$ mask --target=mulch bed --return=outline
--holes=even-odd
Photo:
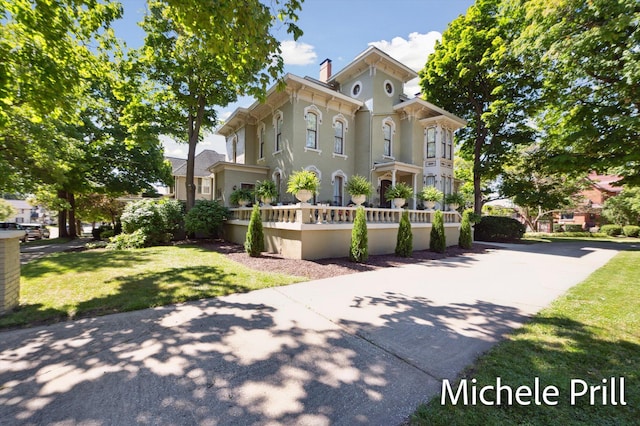
[[[259,257],[250,257],[244,250],[243,246],[220,240],[191,240],[186,243],[199,245],[204,248],[224,254],[229,258],[252,269],[305,277],[311,279],[319,279],[385,268],[418,263],[428,260],[435,260],[458,256],[462,256],[473,253],[485,253],[489,248],[494,249],[496,247],[475,243],[471,249],[462,249],[456,246],[448,247],[445,254],[432,252],[428,250],[414,251],[412,258],[404,258],[393,255],[370,255],[366,264],[353,263],[346,258],[333,258],[318,260],[304,260],[286,259],[279,255],[264,253]]]

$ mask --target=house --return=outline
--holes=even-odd
[[[219,162],[224,162],[225,158],[225,154],[220,154],[213,150],[204,150],[194,157],[194,183],[196,186],[195,200],[210,200],[214,199],[212,175],[208,168],[212,165]],[[162,195],[181,200],[186,200],[186,186],[187,160],[173,157],[164,157],[171,163],[174,182],[172,186],[159,189],[159,191]]]
[[[211,164],[215,197],[228,206],[230,193],[237,188],[254,186],[257,180],[272,179],[279,189],[278,204],[296,203],[294,197],[286,192],[286,181],[293,171],[304,169],[314,171],[321,183],[321,189],[311,204],[324,203],[334,206],[347,206],[351,201],[344,187],[349,177],[355,174],[367,177],[377,190],[368,203],[375,207],[392,207],[385,199],[386,189],[398,182],[406,182],[417,193],[426,185],[436,186],[446,194],[454,191],[453,164],[453,133],[467,124],[464,120],[418,97],[409,98],[403,94],[405,83],[417,77],[417,73],[372,45],[337,73],[333,74],[331,60],[327,59],[320,66],[319,79],[288,74],[284,76],[284,91],[272,86],[263,102],[256,102],[248,108],[238,108],[217,131],[226,138],[227,160]],[[408,207],[416,209],[418,200],[413,199]]]
[[[40,214],[39,216],[40,209],[36,206],[32,206],[27,200],[21,200],[8,199],[3,200],[12,206],[15,211],[15,215],[9,217],[4,221],[8,222],[25,223],[40,222]]]
[[[594,172],[590,172],[586,179],[587,187],[580,193],[584,200],[576,209],[565,211],[555,217],[555,222],[562,224],[573,224],[582,226],[582,228],[587,229],[601,225],[601,214],[604,203],[609,198],[617,195],[623,190],[622,186],[616,186],[615,183],[623,178],[616,175],[600,175]]]

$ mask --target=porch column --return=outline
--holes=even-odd
[[[413,187],[415,193],[417,190],[417,175],[415,172],[413,175]],[[417,206],[417,196],[414,196],[413,199],[413,210],[416,210]]]

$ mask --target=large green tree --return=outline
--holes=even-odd
[[[538,122],[544,133],[542,143],[549,155],[547,163],[559,171],[580,171],[584,174],[591,170],[605,172],[615,165],[629,183],[640,184],[640,150],[637,145],[640,137],[640,2],[635,0],[526,0],[512,0],[517,4],[524,3],[526,14],[521,33],[513,46],[513,51],[519,52],[525,60],[524,67],[539,73],[539,80],[544,83],[538,97],[534,98],[538,107]]]
[[[177,140],[188,143],[186,186],[187,192],[187,210],[195,204],[194,166],[195,150],[204,130],[211,130],[217,122],[214,106],[224,106],[235,100],[237,95],[247,93],[260,97],[264,96],[269,83],[280,76],[284,65],[280,53],[279,43],[271,31],[276,22],[283,22],[296,40],[302,33],[295,23],[302,0],[273,0],[270,6],[258,0],[231,0],[222,2],[191,0],[158,0],[149,2],[149,11],[141,25],[147,33],[141,57],[146,67],[147,77],[156,84],[151,103],[157,106],[157,118],[162,124],[164,132]]]
[[[500,174],[505,157],[519,144],[532,142],[535,132],[530,126],[527,101],[535,91],[537,83],[522,67],[522,58],[512,53],[509,48],[511,42],[519,33],[522,11],[516,7],[507,7],[499,0],[479,0],[463,15],[451,22],[428,59],[424,69],[420,72],[422,92],[426,99],[467,120],[469,125],[457,132],[457,140],[461,145],[461,155],[473,161],[474,212],[480,214],[483,202],[482,181],[492,179]]]

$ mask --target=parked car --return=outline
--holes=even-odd
[[[45,225],[37,223],[25,223],[20,225],[26,230],[28,235],[27,235],[29,239],[35,239],[50,238],[50,232]]]
[[[20,238],[20,241],[25,242],[27,241],[28,235],[27,231],[21,226],[23,225],[13,222],[0,222],[0,231],[8,231],[23,230],[24,232],[24,237]]]

